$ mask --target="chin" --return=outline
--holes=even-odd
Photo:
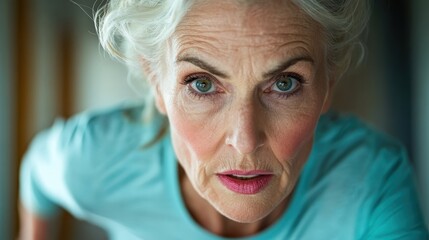
[[[278,215],[278,210],[282,211],[285,204],[281,204],[287,200],[287,196],[291,193],[289,186],[287,187],[283,186],[280,190],[279,188],[280,182],[274,178],[270,185],[261,191],[254,194],[241,194],[228,189],[217,181],[212,185],[211,191],[207,191],[202,195],[218,213],[231,220],[241,223],[254,223],[262,220],[269,216],[271,213]]]
[[[213,205],[220,214],[227,218],[236,222],[243,223],[254,223],[264,219],[271,213],[275,210],[281,201],[275,201],[276,198],[270,198],[262,196],[250,195],[238,195],[232,194],[232,196],[223,197],[221,202]]]
[[[257,213],[253,213],[255,212],[250,213],[249,210],[245,210],[248,211],[243,214],[243,212],[236,214],[235,213],[228,215],[222,213],[223,215],[224,216],[229,219],[236,222],[246,224],[251,223],[255,223],[262,220],[269,215],[270,212],[264,213],[265,214]]]

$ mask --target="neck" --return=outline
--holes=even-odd
[[[210,232],[223,237],[244,237],[254,235],[262,231],[272,225],[275,221],[279,219],[283,212],[285,211],[289,201],[290,196],[282,202],[277,208],[266,217],[256,222],[250,223],[240,223],[227,218],[221,214],[208,202],[204,199],[196,192],[182,168],[179,165],[179,172],[181,191],[186,207],[194,220],[203,228]]]

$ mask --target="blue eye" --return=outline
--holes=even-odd
[[[193,89],[199,93],[206,94],[214,92],[216,89],[212,81],[212,80],[209,79],[205,77],[199,77],[191,82],[191,84],[190,84]]]
[[[276,91],[282,93],[289,93],[293,92],[298,88],[300,84],[300,80],[298,80],[298,78],[291,75],[283,75],[279,77],[279,78],[272,86],[271,90]]]

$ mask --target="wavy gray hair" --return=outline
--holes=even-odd
[[[142,58],[148,61],[152,69],[162,69],[162,57],[165,51],[168,38],[173,34],[174,30],[195,0],[112,0],[95,14],[95,22],[101,45],[108,53],[126,63],[130,71],[131,78],[142,79]],[[331,71],[335,71],[339,78],[352,66],[359,64],[364,54],[361,36],[365,30],[369,17],[369,0],[291,0],[313,19],[320,24],[325,30],[327,41],[328,61]],[[145,94],[148,107],[153,106],[152,93],[149,89]]]

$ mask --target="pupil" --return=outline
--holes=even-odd
[[[290,90],[290,89],[292,85],[292,81],[288,78],[277,82],[276,84],[279,90],[283,91],[287,91]]]
[[[210,90],[212,85],[211,81],[204,79],[206,80],[200,80],[196,81],[196,87],[199,91],[204,92],[206,92]]]

